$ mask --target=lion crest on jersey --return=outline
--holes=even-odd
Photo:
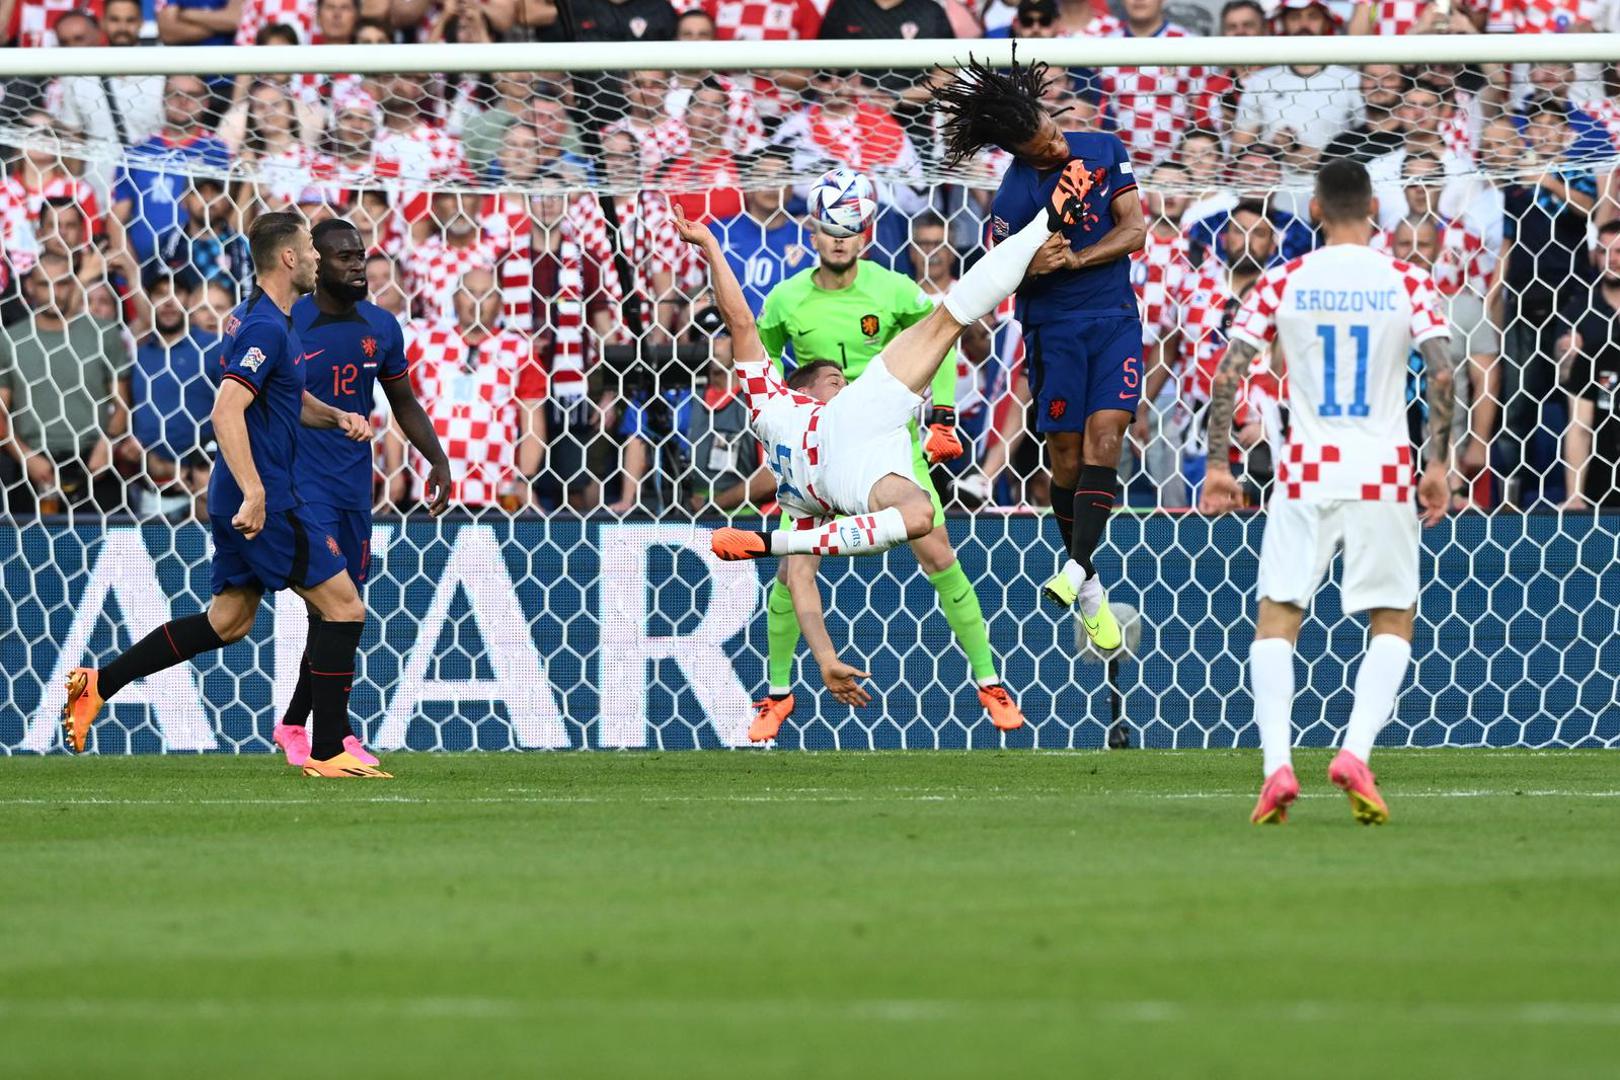
[[[869,338],[874,338],[878,336],[880,328],[880,321],[877,314],[866,314],[860,318],[860,330],[863,335]]]
[[[328,533],[325,538],[326,545],[329,551],[335,556],[341,558],[343,553],[338,541]]]
[[[232,313],[227,318],[224,324],[223,331],[223,336],[232,336],[238,331],[241,325],[241,319]]]
[[[367,336],[360,341],[362,351],[367,359],[374,359],[377,349],[377,341],[375,337]]]

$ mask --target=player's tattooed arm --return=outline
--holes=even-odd
[[[1448,338],[1431,338],[1420,345],[1419,350],[1424,364],[1428,410],[1428,462],[1449,465],[1452,447],[1451,440],[1455,408],[1454,369]]]
[[[1237,392],[1242,381],[1258,352],[1250,343],[1237,338],[1231,341],[1213,379],[1211,399],[1208,409],[1208,470],[1226,469],[1228,462]]]

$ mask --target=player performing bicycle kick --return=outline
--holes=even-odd
[[[716,301],[733,341],[733,355],[754,434],[760,439],[778,486],[777,500],[794,520],[794,528],[765,533],[725,527],[710,536],[713,553],[727,561],[799,554],[842,556],[874,554],[928,534],[934,527],[934,504],[914,478],[908,425],[936,371],[966,327],[991,312],[1020,285],[1037,250],[1055,233],[1081,219],[1093,178],[1078,159],[1065,166],[1044,213],[986,254],[952,286],[940,307],[901,333],[872,360],[859,380],[848,384],[841,370],[832,365],[807,365],[782,379],[767,356],[741,288],[712,233],[674,208],[675,226],[682,239],[700,249],[710,268]],[[828,684],[837,700],[857,706],[870,699],[856,681],[867,674],[841,665]],[[812,649],[831,648],[806,626]]]

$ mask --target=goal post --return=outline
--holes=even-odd
[[[0,149],[0,320],[11,360],[0,372],[7,424],[0,454],[0,664],[0,753],[52,751],[66,668],[106,657],[165,620],[207,605],[206,418],[222,318],[252,285],[242,236],[255,216],[279,208],[355,222],[367,247],[370,296],[399,320],[416,390],[454,460],[456,508],[435,521],[418,506],[425,470],[376,401],[376,507],[358,719],[383,748],[739,747],[765,679],[765,569],[713,562],[703,536],[723,521],[774,522],[746,489],[757,460],[725,376],[704,271],[667,231],[670,200],[711,221],[752,303],[818,260],[803,187],[833,164],[871,173],[882,205],[862,256],[936,297],[986,246],[1003,152],[949,166],[926,88],[967,61],[1011,62],[1008,40],[0,49]],[[1113,721],[1112,694],[1147,748],[1254,745],[1245,661],[1263,514],[1210,521],[1191,512],[1202,471],[1204,403],[1233,309],[1260,269],[1317,243],[1308,208],[1312,169],[1330,151],[1363,156],[1381,199],[1376,244],[1432,270],[1461,343],[1454,515],[1426,534],[1414,677],[1383,740],[1409,746],[1620,746],[1620,358],[1592,344],[1612,312],[1604,278],[1620,278],[1620,98],[1609,96],[1603,69],[1620,61],[1620,34],[1020,40],[1017,59],[1051,64],[1050,103],[1072,130],[1116,130],[1131,152],[1150,226],[1149,246],[1131,265],[1155,389],[1122,459],[1122,500],[1097,562],[1114,601],[1139,612],[1140,643],[1113,670],[1079,655],[1074,627],[1041,611],[1035,593],[1058,559],[1022,344],[1011,306],[963,338],[952,395],[965,457],[934,470],[953,543],[980,596],[994,649],[1031,725],[1005,736],[984,721],[933,589],[907,553],[824,566],[830,632],[841,652],[873,670],[875,705],[854,712],[831,701],[802,653],[785,748],[1102,747]],[[303,634],[301,604],[279,596],[248,643],[122,693],[96,736],[101,752],[262,751],[291,690]],[[1305,744],[1329,745],[1343,723],[1364,631],[1329,586],[1305,625],[1297,722]],[[1268,496],[1287,411],[1280,385],[1255,378],[1243,397],[1239,464],[1257,506]],[[874,310],[838,332],[865,339],[889,317]],[[1423,397],[1414,371],[1411,414],[1419,438]],[[1329,64],[1333,82],[1287,70]]]

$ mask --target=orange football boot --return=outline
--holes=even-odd
[[[63,710],[62,721],[65,745],[73,753],[83,753],[90,730],[105,703],[98,690],[98,669],[79,666],[70,672],[66,682],[67,702]]]
[[[334,757],[324,760],[318,760],[311,757],[302,766],[304,777],[323,778],[392,778],[392,774],[365,763],[345,750]]]
[[[1002,684],[996,684],[979,688],[978,695],[980,702],[987,711],[994,726],[1003,731],[1015,730],[1023,726],[1025,719],[1017,704]]]
[[[765,533],[726,527],[711,532],[711,549],[716,556],[724,561],[752,560],[766,557],[771,554],[769,540]]]
[[[762,700],[754,703],[755,715],[748,732],[748,738],[753,742],[765,742],[776,738],[782,724],[792,714],[795,704],[794,697],[790,694],[778,700],[768,696]]]

